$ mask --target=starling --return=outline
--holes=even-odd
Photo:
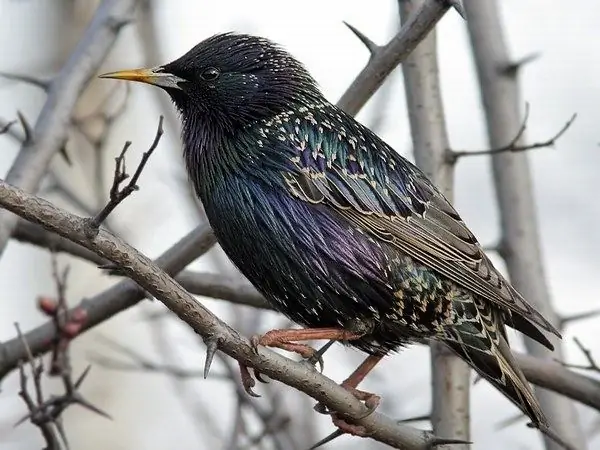
[[[123,71],[102,75],[106,77],[149,83],[166,90],[181,115],[183,151],[188,174],[218,240],[225,253],[274,308],[306,328],[290,330],[273,330],[255,339],[254,344],[281,348],[310,358],[316,351],[301,342],[316,339],[341,340],[370,355],[342,385],[373,409],[380,398],[356,387],[383,356],[413,341],[436,340],[446,344],[525,413],[538,428],[547,428],[547,422],[531,389],[513,357],[506,338],[505,324],[552,348],[540,328],[560,336],[557,330],[512,287],[492,264],[455,209],[423,173],[362,124],[326,100],[312,77],[300,62],[271,41],[250,35],[226,33],[206,39],[176,61],[155,68]],[[341,430],[360,434],[353,426],[338,419]],[[254,382],[246,371],[242,373],[248,391]]]

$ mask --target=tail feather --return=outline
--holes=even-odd
[[[484,378],[501,392],[525,414],[531,419],[536,428],[548,428],[548,422],[531,388],[525,379],[523,374],[516,364],[506,341],[501,337],[501,341],[504,345],[496,346],[488,352],[484,352],[478,349],[463,345],[455,341],[444,341],[448,346],[471,366]]]
[[[468,299],[463,297],[459,303],[455,305],[456,316],[453,325],[445,330],[442,340],[484,378],[499,390],[530,418],[536,428],[545,429],[549,428],[547,420],[530,386],[515,360],[507,341],[501,312],[482,300],[472,297]]]

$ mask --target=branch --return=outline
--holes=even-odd
[[[434,29],[417,47],[403,65],[407,103],[416,163],[442,191],[448,199],[452,199],[453,181],[453,167],[446,162],[446,150],[449,146],[443,105],[441,95],[437,56],[436,33]],[[470,367],[442,343],[431,342],[432,370],[432,404],[431,423],[436,434],[466,441],[470,440],[470,417],[469,413],[470,381]],[[410,20],[412,11],[423,2],[398,0],[402,21]],[[451,448],[467,449],[469,444],[457,444]]]
[[[66,63],[50,86],[47,99],[34,128],[32,139],[24,142],[16,159],[6,177],[7,182],[28,191],[37,190],[53,156],[63,148],[74,108],[79,97],[113,45],[120,31],[130,18],[137,0],[103,0],[86,31]],[[2,254],[17,223],[17,217],[5,211],[0,211],[0,255]]]
[[[339,100],[337,106],[352,115],[356,115],[368,100],[383,83],[389,74],[406,58],[435,26],[450,7],[456,7],[456,2],[447,0],[424,0],[416,11],[414,11],[394,38],[384,46],[378,47],[369,39],[353,27],[348,25],[351,29],[367,47],[371,55],[369,61],[366,66],[360,73]]]
[[[600,411],[600,382],[567,369],[558,362],[543,360],[524,354],[516,354],[519,363],[529,381],[542,387],[562,394]],[[252,285],[237,278],[217,274],[196,272],[184,270],[177,275],[176,280],[189,291],[194,294],[228,301],[232,304],[250,306],[268,310],[272,309],[262,295],[258,293]],[[83,302],[78,308],[83,308],[88,317],[82,328],[82,332],[108,319],[122,310],[132,306],[144,296],[143,292],[129,281],[125,280],[114,287]],[[17,229],[21,236],[33,235],[33,240],[25,239],[24,242],[37,241],[43,247],[65,252],[100,265],[106,265],[108,260],[80,245],[44,229],[40,226],[21,220]],[[171,263],[183,256],[179,263],[179,267],[185,266],[196,257],[182,255],[186,252],[203,253],[215,242],[209,227],[200,227],[191,233],[167,252],[171,254],[170,262],[162,263],[169,259],[166,253],[156,261],[170,273],[176,273]],[[0,345],[0,379],[17,366],[17,362],[25,357],[24,349],[20,340],[14,339]],[[33,352],[38,355],[50,349],[45,345],[55,337],[55,329],[47,324],[34,329],[25,335],[26,340],[34,343]],[[120,304],[121,295],[125,296],[126,306],[116,310],[114,303]],[[140,297],[130,302],[131,292]]]
[[[96,236],[89,236],[86,220],[61,210],[45,200],[34,196],[0,180],[0,205],[25,219],[41,225],[95,252],[115,264],[138,285],[163,303],[207,342],[216,344],[220,350],[248,367],[259,368],[260,373],[304,392],[331,410],[338,411],[366,428],[372,438],[395,447],[410,449],[427,449],[439,441],[432,433],[397,424],[391,419],[377,412],[363,418],[367,408],[344,388],[304,364],[294,362],[278,354],[263,348],[255,349],[244,339],[205,308],[151,260],[118,238],[101,228]],[[45,345],[34,340],[32,347],[36,345],[38,353]],[[4,351],[2,365],[6,366],[6,351]]]
[[[559,320],[550,302],[550,294],[546,281],[540,247],[540,236],[527,153],[521,152],[517,154],[501,153],[492,155],[492,163],[495,185],[500,211],[503,254],[512,283],[551,323],[558,324]],[[485,110],[490,146],[498,149],[512,140],[522,126],[519,109],[521,104],[517,72],[505,70],[512,65],[504,39],[497,1],[464,0],[468,29],[479,79],[482,101]],[[553,430],[574,448],[585,448],[585,438],[574,405],[567,400],[547,391],[536,389],[536,394]],[[554,354],[526,337],[525,344],[529,353],[542,359],[556,357],[563,360],[560,339],[550,335],[550,340],[556,349]],[[548,450],[561,448],[553,441],[544,435],[545,446]],[[522,133],[514,145],[524,145]]]

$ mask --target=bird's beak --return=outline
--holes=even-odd
[[[165,88],[180,89],[179,82],[185,82],[186,80],[170,73],[166,72],[160,66],[155,68],[149,69],[146,68],[113,72],[100,75],[99,78],[111,78],[124,80],[141,82],[150,84]]]

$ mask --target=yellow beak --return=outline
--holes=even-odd
[[[178,83],[187,81],[186,80],[170,73],[164,72],[161,66],[150,69],[145,68],[130,70],[125,70],[103,74],[98,77],[103,78],[109,78],[141,82],[166,88],[177,89],[181,89]]]

